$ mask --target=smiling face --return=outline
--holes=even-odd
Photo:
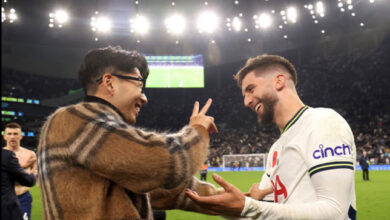
[[[244,105],[249,108],[250,108],[257,113],[258,122],[261,124],[269,124],[274,122],[274,110],[275,104],[279,101],[275,90],[273,89],[271,75],[267,75],[264,77],[258,74],[256,75],[255,71],[251,71],[243,78],[242,83],[242,93],[244,97]]]
[[[127,122],[131,124],[135,124],[139,113],[142,106],[147,103],[147,98],[142,91],[143,83],[139,81],[120,78],[112,75],[112,80],[114,87],[115,85],[115,90],[110,101],[124,116]],[[130,73],[119,71],[115,73],[123,76],[130,76],[138,78],[142,76],[141,75],[138,69],[134,67],[134,71]]]
[[[20,146],[21,141],[23,137],[22,134],[21,129],[19,128],[6,128],[3,137],[6,142],[7,146],[14,148]]]

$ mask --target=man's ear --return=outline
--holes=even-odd
[[[277,91],[279,91],[283,89],[286,85],[287,81],[286,76],[285,74],[277,74],[275,78],[275,87]]]
[[[111,74],[105,73],[102,77],[102,82],[100,86],[103,86],[105,91],[109,93],[112,96],[113,95],[115,90],[114,87],[114,79]]]

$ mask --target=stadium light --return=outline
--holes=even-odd
[[[67,12],[64,10],[57,10],[55,13],[55,17],[56,21],[60,24],[64,24],[65,23],[69,20],[69,16]]]
[[[197,23],[197,27],[200,33],[206,32],[207,33],[213,33],[218,27],[219,23],[219,19],[215,13],[211,11],[205,11],[207,12],[203,12],[198,18]]]
[[[1,11],[2,11],[1,15],[2,14],[1,18],[2,16],[2,21],[1,19],[2,23],[5,21],[6,21],[6,15],[5,10],[2,6]]]
[[[52,28],[56,26],[57,25],[60,29],[69,19],[69,14],[64,10],[58,10],[54,12],[56,13],[49,13],[49,27]]]
[[[11,8],[9,13],[8,16],[9,22],[12,23],[16,20],[18,19],[18,17],[14,8]]]
[[[370,3],[374,3],[376,1],[374,0],[369,0]]]
[[[269,27],[272,23],[272,21],[271,16],[266,13],[262,13],[261,15],[257,16],[258,19],[254,22],[257,24],[262,28],[264,29]]]
[[[297,18],[298,14],[297,16],[297,11],[295,7],[291,7],[287,9],[287,17],[292,23],[296,23]]]
[[[325,8],[323,3],[324,2],[320,1],[316,3],[316,10],[317,14],[318,14],[322,17],[324,17],[325,12]]]
[[[165,21],[166,27],[168,32],[171,33],[178,35],[182,34],[184,31],[186,26],[186,22],[185,18],[181,15],[177,14],[174,14],[166,19]]]
[[[239,31],[241,30],[242,24],[241,20],[237,17],[234,17],[232,22],[232,26],[234,30],[238,32]]]
[[[142,35],[147,33],[148,32],[150,28],[150,24],[148,19],[144,16],[140,15],[137,15],[135,19],[130,19],[131,27],[130,31],[138,33]]]
[[[97,32],[95,31],[99,32],[106,33],[110,31],[111,29],[111,20],[110,22],[109,18],[102,16],[98,16],[100,17],[91,17],[91,27],[92,31]]]

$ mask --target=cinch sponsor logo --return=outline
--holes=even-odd
[[[350,146],[344,144],[341,146],[337,146],[333,148],[332,147],[328,147],[324,148],[324,147],[321,143],[319,146],[319,149],[314,151],[313,154],[313,158],[316,159],[325,158],[329,156],[340,155],[347,155],[347,154],[351,155],[351,150]]]

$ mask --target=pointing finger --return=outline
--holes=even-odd
[[[215,181],[216,182],[226,190],[224,191],[229,191],[231,189],[232,185],[233,184],[231,184],[225,180],[220,176],[214,173],[212,176]]]
[[[199,113],[200,114],[201,114],[205,115],[207,112],[210,106],[211,106],[212,100],[213,99],[209,98],[206,103],[203,107]]]
[[[194,105],[191,117],[194,116],[196,116],[198,114],[199,110],[199,103],[197,100],[194,104]]]
[[[215,205],[220,203],[220,201],[219,196],[204,196],[200,197],[198,194],[193,191],[189,189],[186,189],[185,192],[186,195],[192,200],[196,203],[202,206],[207,205]]]

